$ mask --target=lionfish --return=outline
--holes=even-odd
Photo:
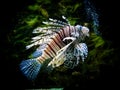
[[[33,58],[25,60],[23,60],[20,64],[20,69],[25,76],[30,80],[34,80],[37,76],[43,65],[46,60],[50,59],[50,60],[47,64],[46,68],[49,67],[50,67],[52,71],[53,69],[62,65],[66,66],[67,67],[72,69],[79,64],[80,60],[81,60],[83,63],[86,58],[88,54],[88,48],[86,44],[87,43],[84,43],[86,37],[89,37],[89,30],[87,27],[80,25],[73,26],[69,23],[68,19],[65,18],[67,17],[62,16],[62,19],[64,19],[64,22],[60,20],[49,18],[49,21],[43,22],[47,27],[38,27],[34,29],[32,33],[38,33],[39,35],[32,38],[31,43],[31,44],[26,46],[26,49],[28,49],[34,46],[39,46],[33,54],[32,53]]]

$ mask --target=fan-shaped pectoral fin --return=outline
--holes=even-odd
[[[53,68],[58,67],[63,64],[65,60],[65,56],[64,52],[60,52],[62,53],[57,54],[50,62],[48,65],[48,66],[52,66]]]

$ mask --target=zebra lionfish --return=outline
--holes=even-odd
[[[49,21],[47,22],[43,22],[47,27],[38,27],[35,29],[34,29],[32,33],[41,33],[37,36],[32,38],[31,43],[31,44],[26,46],[26,49],[28,49],[34,46],[39,45],[39,46],[33,54],[32,53],[33,57],[32,59],[23,60],[20,64],[20,69],[25,76],[30,80],[34,80],[37,76],[41,68],[46,60],[50,59],[50,60],[45,68],[50,67],[53,69],[62,65],[63,65],[69,68],[73,68],[78,65],[80,60],[82,60],[84,63],[84,58],[85,60],[88,54],[88,49],[86,44],[84,43],[85,37],[88,37],[89,35],[89,30],[87,27],[79,25],[74,26],[70,25],[69,21],[65,18],[67,17],[62,16],[62,17],[64,20],[64,22],[63,22],[59,20],[49,18]]]

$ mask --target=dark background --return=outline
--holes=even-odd
[[[17,13],[23,11],[25,7],[33,2],[34,1],[28,0],[9,0],[5,1],[5,0],[0,3],[0,15],[1,26],[0,30],[1,48],[1,52],[0,56],[1,64],[1,75],[2,75],[1,79],[2,79],[1,83],[3,83],[3,88],[7,88],[6,87],[13,89],[16,87],[20,88],[24,88],[26,86],[31,87],[31,83],[30,83],[22,77],[19,76],[19,72],[16,72],[17,69],[15,63],[9,58],[9,60],[5,60],[5,57],[9,57],[10,56],[10,53],[9,48],[11,48],[11,47],[7,41],[7,35],[9,34],[16,24],[17,20],[16,15]],[[118,6],[119,6],[117,2],[112,0],[113,1],[109,0],[110,1],[103,0],[97,1],[99,0],[91,0],[96,7],[96,8],[100,10],[100,22],[102,26],[101,29],[105,27],[105,31],[102,31],[103,35],[104,38],[113,42],[112,46],[115,48],[119,49],[119,18],[118,11],[119,13]],[[95,88],[98,87],[102,89],[105,88],[119,88],[119,82],[120,76],[119,71],[120,73],[120,67],[119,62],[120,61],[116,61],[113,66],[102,66],[101,69],[101,73],[100,78],[97,79],[97,80],[90,82],[91,81],[86,81],[85,87],[91,88]],[[119,60],[119,52],[115,52],[118,56],[118,60]],[[8,48],[8,52],[7,50]]]

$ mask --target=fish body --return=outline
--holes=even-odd
[[[73,26],[64,24],[62,27],[58,28],[51,28],[53,29],[47,28],[38,28],[33,31],[35,33],[39,32],[44,34],[42,34],[40,35],[32,38],[32,44],[31,44],[25,47],[28,49],[32,47],[32,46],[39,45],[39,47],[33,54],[34,58],[33,59],[23,60],[20,64],[20,68],[23,74],[30,80],[34,80],[37,76],[42,66],[46,60],[50,59],[52,60],[48,63],[48,67],[51,66],[52,68],[59,67],[61,65],[66,65],[68,67],[72,68],[78,65],[81,56],[83,62],[85,58],[86,58],[88,50],[87,49],[87,45],[84,43],[82,43],[86,36],[89,36],[89,29],[86,27],[79,25]],[[56,22],[56,20],[50,19],[51,20],[55,22]],[[74,59],[73,61],[71,60]],[[74,57],[76,58],[73,58]],[[69,66],[70,65],[72,66]]]
[[[55,57],[56,56],[58,51],[65,46],[66,46],[65,42],[62,40],[66,37],[71,37],[72,35],[70,34],[74,31],[75,27],[71,26],[67,26],[63,28],[58,32],[56,32],[56,33],[51,39],[49,43],[47,43],[47,45],[42,55],[43,56],[38,57],[37,59],[41,62],[45,60],[46,59]],[[45,58],[45,59],[42,59],[42,57]]]

